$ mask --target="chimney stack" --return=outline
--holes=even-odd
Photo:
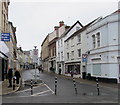
[[[64,22],[62,21],[60,21],[59,24],[60,27],[64,25]]]
[[[54,30],[58,30],[59,26],[56,26],[55,25]]]

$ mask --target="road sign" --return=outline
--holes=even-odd
[[[1,33],[1,41],[7,42],[5,41],[10,41],[10,33]]]
[[[87,54],[82,54],[82,62],[87,62]]]
[[[34,63],[38,63],[38,49],[33,49],[33,59]]]

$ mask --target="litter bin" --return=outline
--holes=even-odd
[[[82,75],[83,79],[86,79],[86,72],[82,72],[83,77]]]

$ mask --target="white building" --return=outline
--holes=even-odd
[[[61,35],[61,37],[59,37],[59,38],[56,42],[56,57],[57,55],[56,59],[57,57],[56,62],[56,72],[59,73],[60,68],[61,70],[61,74],[65,74],[65,63],[64,65],[65,61],[64,63],[65,59],[63,58],[65,58],[64,51],[65,50],[64,45],[65,47],[64,41],[69,37],[75,32],[81,28],[82,27],[83,27],[81,23],[78,21],[74,24]]]
[[[67,76],[68,74],[68,76],[72,74],[70,73],[74,74],[74,77],[83,77],[83,74],[87,73],[86,72],[86,60],[84,59],[83,61],[82,56],[83,55],[85,56],[86,55],[87,47],[86,48],[87,44],[86,39],[87,39],[86,34],[86,30],[88,26],[89,26],[98,20],[98,18],[96,19],[85,26],[81,28],[77,31],[75,32],[69,37],[65,40],[64,48],[65,52],[64,51],[65,59],[65,72]]]
[[[88,51],[87,64],[87,74],[90,76],[95,77],[99,77],[106,80],[114,80],[112,81],[117,82],[118,80],[118,74],[120,74],[120,70],[119,69],[117,57],[118,57],[118,15],[120,12],[120,10],[117,11],[107,16],[96,23],[90,26],[87,30],[87,47]]]

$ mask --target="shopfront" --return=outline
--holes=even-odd
[[[9,50],[5,43],[0,41],[0,81],[5,81],[3,80],[7,78],[7,76],[8,62],[9,61],[8,57],[9,53]]]
[[[74,62],[76,63],[72,62],[74,63],[66,63],[65,66],[65,75],[69,75],[68,76],[72,73],[77,77],[79,77],[81,72],[80,68],[80,64],[82,63],[78,62]]]

